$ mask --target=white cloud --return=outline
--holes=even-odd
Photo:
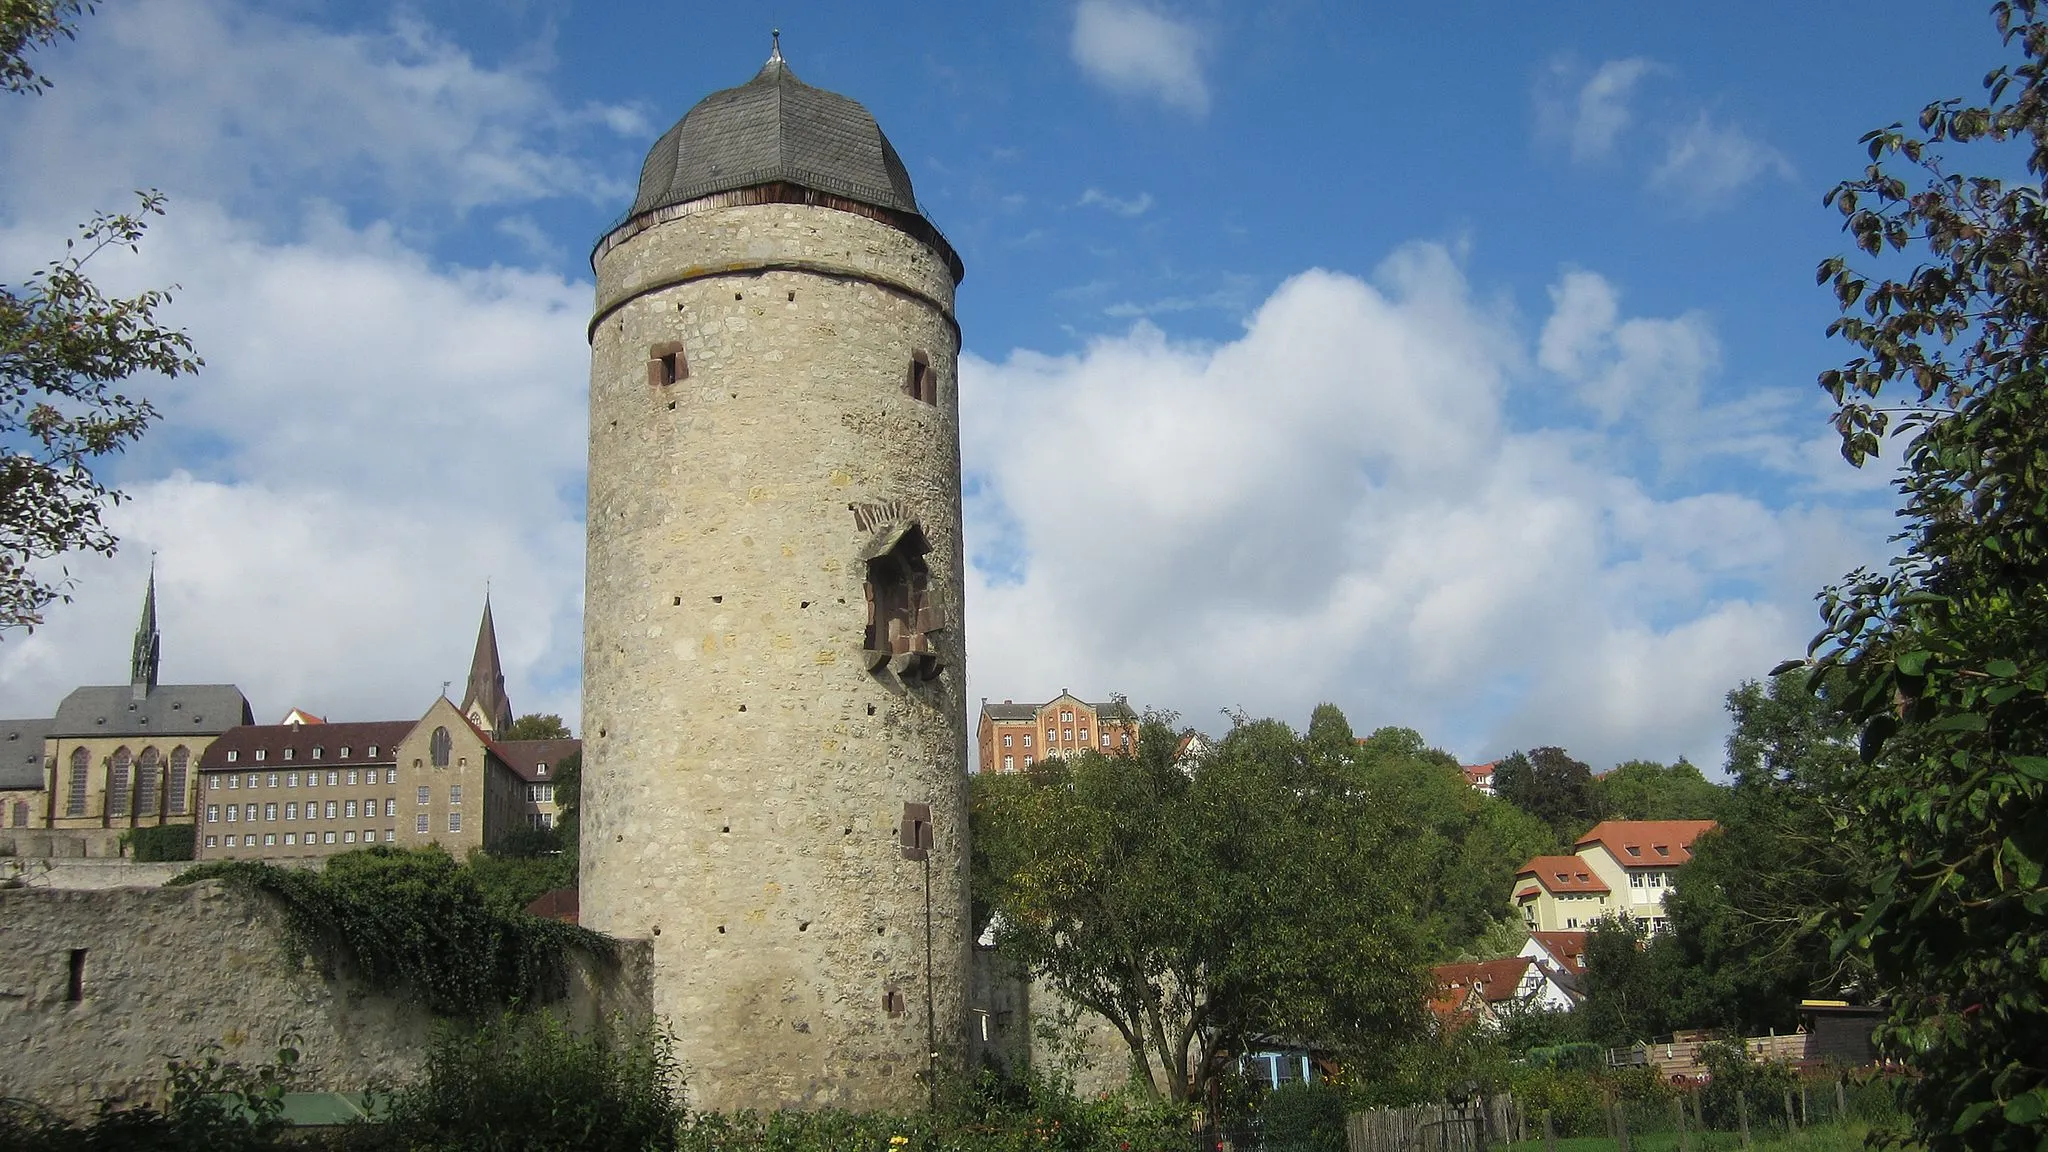
[[[630,194],[626,185],[584,155],[588,149],[649,136],[646,120],[632,107],[561,105],[542,77],[516,67],[488,68],[423,24],[400,17],[380,33],[338,34],[284,21],[259,8],[214,0],[154,0],[147,4],[107,6],[81,28],[78,41],[49,63],[58,83],[47,95],[14,103],[0,129],[0,149],[40,161],[13,167],[6,196],[15,211],[39,208],[76,215],[78,202],[105,203],[141,182],[184,196],[197,193],[257,215],[279,203],[288,211],[308,192],[334,199],[371,192],[393,209],[407,205],[446,212],[564,195],[610,203]]]
[[[963,450],[979,485],[969,498],[974,696],[1042,699],[1061,687],[1179,709],[1212,730],[1222,706],[1301,719],[1317,699],[1335,699],[1361,728],[1404,723],[1470,757],[1557,742],[1600,764],[1638,755],[1719,763],[1724,691],[1806,643],[1815,581],[1853,566],[1870,539],[1851,515],[1824,508],[1775,510],[1734,492],[1658,495],[1606,457],[1607,439],[1510,425],[1505,398],[1530,357],[1509,317],[1475,304],[1450,254],[1426,244],[1398,252],[1370,282],[1309,271],[1282,285],[1251,317],[1242,338],[1217,346],[1181,345],[1143,324],[1067,358],[1018,353],[1001,363],[963,363]],[[1567,279],[1536,359],[1597,378],[1650,355],[1622,333],[1643,331],[1650,346],[1669,333],[1631,328],[1605,284]]]
[[[1091,79],[1118,93],[1151,97],[1172,108],[1198,115],[1206,114],[1211,97],[1203,71],[1204,40],[1195,27],[1128,0],[1082,0],[1076,7],[1070,46],[1073,59]]]
[[[121,681],[148,555],[157,552],[164,614],[166,680],[239,683],[268,721],[294,705],[343,719],[399,718],[421,713],[444,679],[463,679],[486,580],[490,578],[515,706],[576,716],[580,657],[581,507],[587,286],[513,269],[439,270],[380,235],[327,228],[315,239],[275,246],[219,215],[188,208],[155,232],[126,276],[159,281],[175,268],[185,285],[173,318],[188,329],[209,363],[196,380],[151,389],[166,416],[123,467],[132,497],[111,519],[125,546],[116,560],[74,559],[78,603],[53,610],[45,628],[0,642],[0,712],[45,716],[70,686]]]
[[[1084,193],[1076,204],[1083,207],[1095,206],[1125,217],[1136,217],[1145,213],[1153,206],[1154,200],[1149,192],[1142,192],[1136,197],[1127,199],[1114,197],[1091,186]]]
[[[1687,425],[1697,413],[1702,380],[1719,364],[1719,343],[1702,315],[1691,313],[1674,318],[1619,318],[1618,295],[1605,279],[1594,273],[1570,269],[1550,291],[1554,309],[1538,340],[1538,365],[1577,384],[1577,396],[1607,425],[1632,412],[1655,418],[1676,411]],[[1695,431],[1687,426],[1669,429],[1682,435]]]
[[[1635,119],[1632,103],[1639,82],[1659,67],[1647,58],[1635,57],[1605,61],[1581,82],[1579,68],[1564,58],[1553,62],[1539,87],[1537,106],[1541,134],[1565,142],[1572,160],[1585,163],[1611,155],[1619,138]]]
[[[1726,205],[1745,187],[1762,177],[1773,176],[1790,182],[1796,174],[1789,160],[1779,150],[1752,137],[1736,125],[1717,122],[1703,111],[1689,123],[1672,133],[1662,160],[1648,177],[1648,187],[1694,212],[1706,212]]]

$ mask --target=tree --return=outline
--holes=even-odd
[[[1570,757],[1562,748],[1548,746],[1511,754],[1495,765],[1494,784],[1497,795],[1553,827],[1560,839],[1569,842],[1599,818],[1590,767]]]
[[[1834,954],[1831,941],[1848,922],[1844,913],[1865,894],[1873,863],[1858,832],[1855,812],[1841,802],[1857,764],[1853,728],[1832,704],[1833,693],[1808,690],[1806,672],[1792,670],[1765,685],[1748,681],[1727,695],[1735,727],[1729,738],[1729,772],[1737,782],[1724,803],[1719,828],[1697,840],[1667,902],[1672,922],[1674,1024],[1733,1027],[1746,1034],[1795,1026],[1798,1000],[1812,995],[1869,992],[1869,971],[1854,954]]]
[[[34,626],[49,603],[68,598],[69,576],[51,577],[38,563],[80,549],[111,555],[119,542],[101,519],[105,509],[125,498],[93,473],[93,464],[137,441],[158,413],[147,400],[118,391],[120,383],[143,372],[173,377],[197,371],[202,365],[185,333],[157,325],[156,311],[171,301],[168,290],[147,290],[126,298],[108,297],[84,274],[87,264],[111,247],[136,248],[150,215],[162,215],[164,198],[154,191],[141,193],[137,212],[95,215],[66,246],[66,254],[17,283],[0,282],[0,470],[0,629]],[[38,94],[49,82],[28,63],[29,51],[74,36],[73,20],[93,7],[83,0],[0,0],[0,92]]]
[[[1278,721],[1241,722],[1187,775],[1172,763],[1173,731],[1154,717],[1141,726],[1139,755],[1111,757],[1092,752],[1045,761],[1023,774],[981,774],[974,779],[973,837],[978,902],[993,916],[999,946],[1070,1001],[1100,1014],[1121,1033],[1148,1087],[1178,1102],[1201,1099],[1224,1065],[1223,1057],[1261,1033],[1278,1033],[1339,1048],[1364,1048],[1410,1033],[1419,1023],[1423,987],[1411,895],[1419,873],[1397,815],[1376,811],[1347,756],[1336,764]]]
[[[1846,458],[1860,466],[1892,438],[1906,441],[1899,479],[1904,555],[1882,570],[1859,570],[1823,594],[1824,627],[1809,651],[1821,684],[1839,678],[1868,769],[1845,794],[1880,859],[1869,900],[1838,946],[1864,952],[1893,999],[1881,1044],[1915,1073],[1906,1095],[1917,1139],[1932,1150],[2036,1148],[2048,1134],[2048,886],[2048,495],[2048,45],[2038,0],[2005,0],[1991,8],[2010,57],[1986,75],[1984,100],[1929,103],[1912,132],[1897,124],[1865,135],[1871,165],[1827,194],[1870,270],[1837,256],[1819,265],[1843,312],[1828,328],[1853,346],[1847,363],[1822,374]],[[1968,157],[2001,174],[2025,163],[2025,180],[1964,174]]]
[[[1698,768],[1683,758],[1668,766],[1652,761],[1638,760],[1626,761],[1593,781],[1594,807],[1602,819],[1650,820],[1719,820],[1730,790],[1707,780]]]
[[[507,740],[561,740],[573,738],[569,729],[559,714],[526,714],[516,718],[508,732]]]
[[[1588,1040],[1606,1047],[1619,1047],[1654,1038],[1671,1030],[1671,953],[1665,937],[1650,938],[1642,922],[1624,914],[1598,919],[1585,945],[1584,999],[1579,1008]]]

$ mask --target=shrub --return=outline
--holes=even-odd
[[[421,1079],[391,1095],[383,1125],[360,1133],[359,1147],[415,1150],[419,1152],[635,1152],[675,1149],[685,1118],[671,1038],[653,1030],[635,1035],[616,1035],[604,1028],[582,1036],[572,1033],[550,1014],[506,1014],[477,1025],[444,1024],[424,1058]]]
[[[1797,1079],[1788,1064],[1753,1060],[1745,1044],[1738,1040],[1703,1045],[1698,1056],[1707,1069],[1708,1081],[1698,1097],[1705,1126],[1728,1131],[1741,1125],[1745,1101],[1750,1125],[1763,1128],[1784,1122],[1781,1101],[1783,1092],[1797,1089]]]
[[[188,861],[194,859],[196,826],[191,824],[173,824],[137,828],[123,834],[132,849],[132,860],[139,862],[161,862]]]
[[[1344,1094],[1336,1088],[1320,1084],[1306,1085],[1289,1084],[1274,1090],[1266,1096],[1261,1109],[1262,1145],[1268,1152],[1344,1152],[1346,1145],[1346,1111]]]
[[[298,1054],[289,1040],[279,1049],[275,1063],[250,1066],[222,1058],[218,1046],[204,1048],[196,1060],[173,1059],[168,1065],[164,1106],[115,1107],[104,1100],[96,1117],[82,1126],[26,1101],[0,1099],[0,1148],[10,1152],[97,1152],[118,1149],[140,1152],[275,1152],[292,1146],[284,1143],[283,1096],[295,1076]]]
[[[1606,1097],[1600,1081],[1589,1075],[1544,1068],[1528,1068],[1518,1071],[1513,1080],[1513,1092],[1522,1111],[1531,1118],[1531,1132],[1540,1131],[1541,1114],[1549,1112],[1555,1134],[1562,1137],[1603,1135],[1607,1132]]]

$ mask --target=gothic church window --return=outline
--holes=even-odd
[[[430,739],[430,755],[433,766],[437,768],[448,767],[452,753],[452,739],[446,727],[437,727]]]
[[[65,815],[75,817],[84,816],[86,812],[88,783],[90,767],[90,755],[85,747],[77,747],[71,755]]]
[[[116,750],[109,762],[109,776],[107,813],[111,816],[127,816],[130,809],[131,769],[131,754],[125,746]]]
[[[137,760],[137,815],[145,817],[157,816],[160,779],[160,755],[153,746],[143,750]]]

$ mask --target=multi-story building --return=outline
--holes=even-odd
[[[1092,749],[1107,754],[1129,754],[1135,749],[1140,718],[1129,706],[1121,703],[1087,703],[1063,689],[1060,695],[1043,705],[1017,704],[1009,699],[994,705],[984,698],[978,727],[979,771],[1009,771],[1025,770],[1046,757]]]
[[[581,741],[576,739],[548,740],[499,740],[493,742],[493,748],[521,780],[524,791],[523,815],[526,826],[537,829],[550,829],[556,826],[561,814],[555,790],[560,769],[565,761],[581,754]]]
[[[378,843],[409,847],[437,844],[459,856],[527,823],[525,782],[447,697],[440,697],[418,721],[243,726],[222,735],[200,760],[202,819],[196,857],[201,859],[321,857]]]
[[[197,795],[196,761],[222,732],[254,720],[248,701],[235,685],[159,685],[161,646],[152,571],[132,649],[129,684],[79,687],[64,697],[52,719],[0,721],[0,821],[9,827],[112,830],[193,822]]]
[[[1605,915],[1625,914],[1648,925],[1653,933],[1669,928],[1664,899],[1675,889],[1677,869],[1691,859],[1691,847],[1698,837],[1716,826],[1713,821],[1602,821],[1578,840],[1574,856],[1536,856],[1517,872],[1514,900],[1527,928],[1545,932],[1587,929]]]
[[[414,848],[436,843],[456,855],[489,845],[514,828],[533,825],[529,773],[545,773],[562,741],[498,742],[478,721],[510,725],[490,608],[487,603],[463,707],[441,695],[418,720],[326,724],[297,709],[280,725],[243,725],[220,736],[200,759],[201,827],[195,854],[201,859],[305,859],[381,843]]]

